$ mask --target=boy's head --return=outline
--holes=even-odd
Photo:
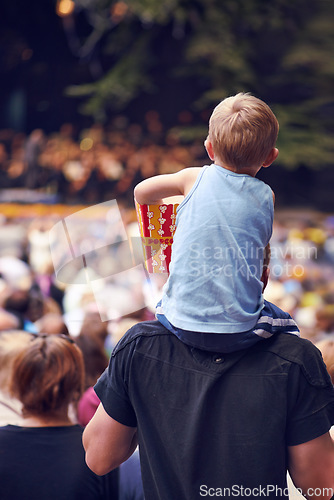
[[[279,127],[278,121],[269,106],[259,99],[247,93],[240,93],[236,95],[225,99],[217,105],[212,114],[209,121],[209,131],[208,138],[211,143],[216,164],[218,162],[224,166],[230,167],[238,171],[245,167],[252,168],[260,168],[266,161],[268,156],[275,146],[277,138]]]

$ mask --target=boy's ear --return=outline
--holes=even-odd
[[[265,161],[264,161],[262,166],[264,167],[268,167],[277,159],[279,152],[280,151],[276,148],[273,148],[268,155]]]
[[[208,136],[204,143],[204,145],[206,149],[208,155],[211,160],[214,161],[214,154],[212,144]]]

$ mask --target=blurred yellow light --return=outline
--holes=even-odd
[[[57,3],[56,7],[56,11],[57,15],[61,17],[65,17],[71,14],[75,8],[75,4],[73,0],[58,0]]]
[[[83,139],[82,140],[80,143],[80,149],[83,151],[89,151],[93,146],[93,140],[89,137],[87,137]]]
[[[307,238],[316,244],[317,244],[321,245],[325,243],[326,239],[326,233],[320,228],[307,228],[305,231]]]

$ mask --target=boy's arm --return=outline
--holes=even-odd
[[[173,196],[181,195],[186,196],[192,187],[202,167],[191,167],[182,170],[176,173],[161,175],[149,178],[139,183],[135,188],[134,193],[136,201],[140,204],[159,204],[163,203],[163,199]]]

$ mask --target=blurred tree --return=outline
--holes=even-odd
[[[73,122],[77,118],[82,127],[82,122],[89,120],[76,115],[78,100],[70,100],[64,96],[64,90],[68,85],[82,77],[83,82],[90,76],[84,64],[78,63],[78,59],[70,52],[61,21],[55,12],[56,0],[47,1],[41,0],[17,0],[13,2],[2,2],[1,6],[0,27],[0,128],[11,128],[15,130],[28,133],[37,128],[42,128],[48,132],[58,130],[60,125],[68,120]]]
[[[111,0],[76,0],[74,13],[63,21],[70,43],[81,59],[91,58],[93,68],[91,81],[84,84],[68,87],[68,96],[87,96],[80,111],[102,121],[108,114],[108,110],[119,111],[126,109],[144,95],[154,96],[177,117],[178,113],[186,108],[198,117],[205,117],[205,127],[208,113],[222,98],[240,91],[249,91],[269,103],[276,113],[281,125],[279,141],[281,163],[292,168],[304,163],[314,167],[332,164],[334,145],[332,138],[334,127],[334,61],[332,56],[334,49],[334,10],[332,0],[276,0],[271,2],[263,0]],[[190,138],[197,133],[202,134],[206,128],[178,127],[175,119],[174,133]],[[77,33],[75,19],[80,15],[86,18],[87,32],[83,34]]]

